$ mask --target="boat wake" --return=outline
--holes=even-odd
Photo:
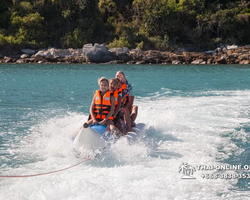
[[[159,97],[156,101],[149,98],[136,99],[140,108],[148,108],[141,109],[137,120],[147,124],[143,135],[133,142],[124,137],[111,144],[103,151],[92,151],[80,146],[75,153],[72,138],[76,136],[88,116],[77,113],[67,113],[63,116],[55,117],[39,121],[30,127],[29,131],[25,136],[13,135],[12,140],[9,147],[5,146],[5,154],[0,157],[1,173],[9,175],[35,174],[63,169],[80,162],[85,158],[92,158],[79,165],[64,172],[42,176],[38,179],[10,180],[6,179],[2,180],[0,199],[31,199],[35,197],[39,199],[44,199],[51,197],[50,199],[79,199],[84,195],[87,199],[96,198],[103,199],[103,195],[108,198],[114,198],[119,199],[121,196],[128,199],[137,196],[144,199],[161,198],[172,199],[176,198],[181,199],[203,199],[218,199],[222,197],[230,199],[241,199],[236,179],[221,179],[211,180],[200,177],[204,172],[196,170],[192,176],[196,178],[191,180],[182,180],[183,174],[179,173],[179,169],[183,162],[193,166],[200,165],[241,164],[240,161],[247,165],[246,153],[249,145],[249,91],[237,91],[233,92],[215,91],[216,95],[187,96]],[[248,189],[248,181],[244,179],[244,188]],[[73,192],[63,193],[67,188],[72,188]],[[111,191],[107,191],[106,184],[110,185]]]

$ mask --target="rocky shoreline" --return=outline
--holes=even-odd
[[[207,64],[250,64],[250,45],[239,47],[235,45],[222,47],[217,49],[213,51],[201,52],[165,52],[154,50],[143,51],[137,49],[119,48],[107,49],[106,45],[94,44],[85,44],[82,49],[59,49],[51,48],[37,51],[30,49],[23,49],[20,51],[20,55],[14,56],[4,56],[0,55],[0,63],[72,63],[90,64],[94,63],[117,64],[200,64],[198,65]]]

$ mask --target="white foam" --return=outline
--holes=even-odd
[[[237,181],[233,179],[229,180],[221,179],[212,180],[200,178],[202,173],[210,173],[214,171],[194,171],[195,180],[182,180],[178,169],[184,161],[193,166],[201,164],[220,164],[232,154],[240,154],[243,150],[231,141],[231,136],[246,142],[248,135],[242,130],[236,131],[235,128],[239,127],[244,123],[250,123],[247,113],[250,91],[211,91],[209,95],[194,97],[170,97],[162,96],[157,99],[147,98],[137,98],[136,102],[139,106],[138,122],[143,122],[147,124],[146,137],[133,144],[128,143],[122,139],[113,145],[97,158],[65,171],[48,175],[29,178],[0,178],[0,199],[7,199],[11,200],[22,199],[119,199],[217,199],[223,197],[227,199],[240,199],[240,195],[231,191]],[[71,138],[75,135],[87,116],[76,113],[70,113],[62,117],[55,117],[40,122],[31,128],[29,135],[21,139],[21,143],[12,151],[17,155],[17,159],[24,160],[28,158],[29,162],[20,163],[13,166],[1,166],[7,174],[35,174],[64,168],[82,161],[82,157],[78,158],[72,149]],[[217,95],[210,96],[212,93]],[[229,137],[228,133],[232,133]]]

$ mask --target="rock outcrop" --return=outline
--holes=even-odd
[[[239,47],[235,45],[230,46],[221,48],[217,48],[215,51],[197,52],[165,52],[154,50],[144,51],[136,49],[131,50],[125,47],[121,48],[113,48],[109,50],[105,45],[101,44],[85,44],[82,49],[59,49],[51,48],[37,51],[30,49],[22,49],[22,53],[19,57],[15,57],[0,55],[0,63],[99,63],[116,64],[120,63],[135,64],[190,64],[194,65],[213,64],[250,64],[250,46]]]

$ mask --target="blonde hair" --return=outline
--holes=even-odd
[[[123,71],[118,71],[117,74],[122,74],[125,78],[125,75]]]
[[[109,83],[112,81],[116,82],[117,86],[118,84],[118,82],[116,78],[111,78],[110,80],[109,78]]]
[[[98,84],[100,85],[101,82],[106,81],[108,84],[109,86],[109,82],[107,78],[106,77],[102,77],[98,79]]]

